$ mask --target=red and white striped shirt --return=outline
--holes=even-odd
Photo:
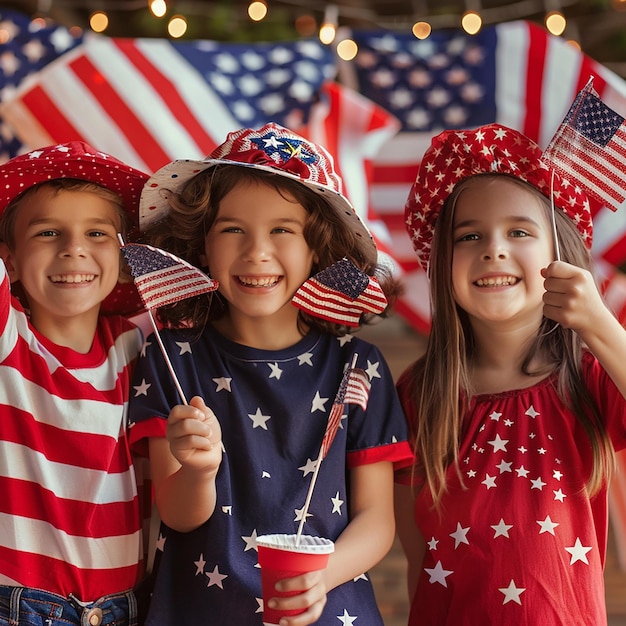
[[[133,588],[142,569],[143,551],[137,488],[126,432],[126,419],[131,369],[142,345],[142,332],[123,317],[101,317],[91,351],[85,355],[52,343],[34,329],[19,302],[12,296],[4,264],[0,263],[0,584],[34,587],[65,596],[71,593],[83,601],[93,601],[104,595]]]

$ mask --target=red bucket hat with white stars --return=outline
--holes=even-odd
[[[333,159],[326,149],[275,123],[269,123],[258,129],[242,129],[228,134],[225,142],[219,146],[203,160],[176,160],[159,169],[148,181],[141,196],[140,209],[140,224],[142,231],[167,215],[169,208],[167,198],[170,193],[179,193],[187,182],[197,174],[209,168],[220,165],[232,165],[250,167],[296,180],[326,199],[340,217],[360,238],[369,243],[370,254],[368,260],[376,263],[377,253],[375,244],[369,231],[348,200],[342,193],[342,181],[335,171]]]
[[[149,176],[110,155],[99,151],[82,141],[74,141],[66,143],[46,146],[16,157],[0,165],[0,216],[8,205],[22,193],[33,186],[56,179],[78,179],[97,184],[114,192],[121,197],[126,211],[129,217],[129,239],[138,234],[138,212],[140,193]],[[132,281],[127,284],[119,283],[112,293],[106,299],[101,308],[103,313],[130,314],[140,311],[143,307]]]
[[[421,266],[428,272],[432,241],[437,218],[444,203],[458,183],[472,176],[484,174],[506,174],[529,183],[547,197],[553,196],[555,207],[561,210],[573,220],[589,249],[592,242],[592,209],[598,202],[573,182],[553,171],[542,160],[542,150],[537,144],[516,130],[494,123],[471,130],[447,130],[434,137],[421,162],[417,177],[410,191],[405,207],[405,224]]]

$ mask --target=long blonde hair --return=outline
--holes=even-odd
[[[472,394],[470,367],[475,351],[474,339],[467,314],[456,304],[452,287],[453,227],[455,208],[460,192],[475,181],[494,179],[495,175],[479,175],[467,179],[458,184],[443,206],[436,225],[431,254],[430,285],[432,324],[425,354],[412,367],[412,397],[417,409],[417,418],[415,427],[416,477],[430,492],[437,509],[447,488],[446,471],[453,464],[462,483],[458,456],[463,430],[463,422]],[[544,317],[525,355],[521,368],[521,372],[531,377],[558,370],[557,391],[561,399],[573,412],[589,437],[593,458],[592,470],[588,478],[587,489],[592,494],[596,493],[609,478],[615,462],[615,453],[596,405],[587,390],[581,373],[582,342],[576,333],[559,325],[553,330],[554,322]],[[558,209],[555,214],[561,260],[591,271],[592,265],[591,257],[572,221]],[[549,221],[551,217],[549,200],[531,185],[512,177],[506,177],[537,197],[545,208]],[[547,365],[540,369],[530,369],[535,354],[545,354]]]

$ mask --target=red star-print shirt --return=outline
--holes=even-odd
[[[591,452],[588,438],[572,412],[565,408],[555,392],[556,376],[549,377],[529,388],[473,397],[465,422],[459,458],[465,489],[451,467],[447,476],[449,488],[442,501],[441,515],[433,509],[431,497],[423,492],[416,497],[415,520],[427,543],[419,584],[411,606],[410,625],[526,625],[601,626],[606,623],[603,571],[607,541],[608,509],[606,488],[590,499],[584,487],[591,467]],[[616,450],[626,446],[626,402],[594,357],[586,352],[583,362],[584,380],[603,417]],[[415,413],[410,396],[410,377],[405,372],[398,382],[398,390],[410,422]]]

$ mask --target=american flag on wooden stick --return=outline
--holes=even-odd
[[[348,367],[345,372],[330,412],[326,429],[322,442],[319,459],[323,460],[327,454],[338,430],[344,411],[345,404],[356,404],[366,411],[371,385],[368,374],[363,369],[354,367]]]
[[[581,185],[602,204],[615,211],[626,198],[626,124],[624,118],[613,110],[603,102],[593,87],[593,77],[579,93],[544,153],[544,159],[548,165],[559,173]]]
[[[371,383],[368,375],[363,369],[355,367],[359,355],[354,353],[351,365],[346,367],[337,393],[330,411],[324,435],[311,481],[303,508],[296,537],[297,546],[307,517],[307,513],[322,461],[326,456],[336,435],[342,419],[345,404],[358,404],[364,411],[367,407]]]
[[[197,268],[164,250],[145,244],[125,244],[120,248],[129,267],[142,301],[147,309],[152,309],[164,306],[172,303],[216,290],[218,286],[218,282],[212,279]]]
[[[186,397],[161,339],[157,325],[151,311],[153,309],[216,290],[219,284],[197,268],[167,251],[145,244],[126,244],[118,233],[122,253],[129,267],[141,299],[147,309],[148,317],[153,327],[154,334],[174,383],[183,403],[188,404]]]

